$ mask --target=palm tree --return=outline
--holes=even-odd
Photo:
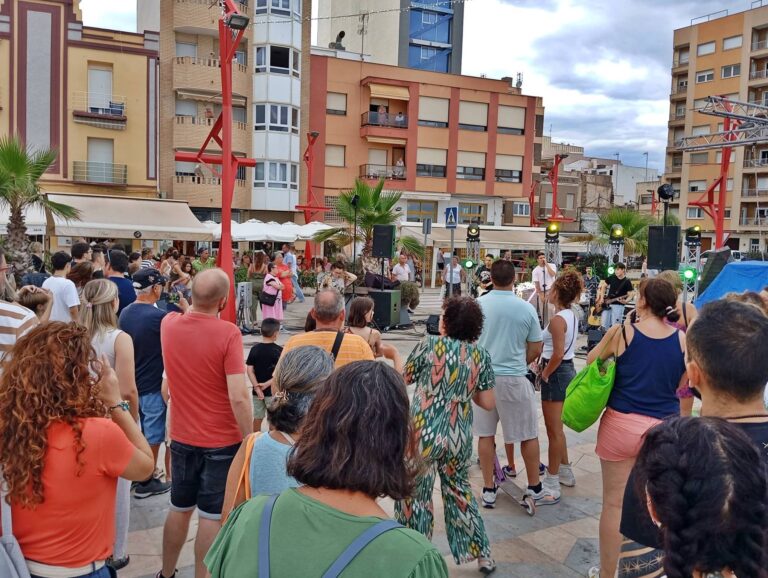
[[[318,233],[313,237],[313,241],[322,242],[332,240],[338,245],[343,247],[352,243],[354,237],[363,244],[361,257],[367,257],[371,255],[373,242],[373,225],[392,225],[397,223],[399,217],[395,208],[403,193],[396,191],[383,191],[384,182],[382,178],[373,188],[361,179],[356,179],[354,189],[340,193],[338,200],[337,210],[342,219],[347,225],[325,230]],[[413,236],[401,236],[398,240],[399,245],[409,252],[424,257],[424,246]],[[355,209],[353,202],[354,196],[358,196],[357,209],[357,231],[356,235],[351,234],[355,221]]]
[[[5,246],[10,262],[14,265],[17,273],[21,274],[29,269],[31,258],[28,252],[29,239],[26,234],[25,212],[28,208],[35,207],[49,211],[52,215],[69,219],[79,219],[79,211],[67,205],[51,201],[40,191],[39,180],[55,160],[58,153],[53,149],[29,150],[17,136],[7,136],[0,139],[0,206],[9,208],[9,217]]]
[[[584,242],[597,245],[607,245],[610,241],[610,233],[613,225],[618,224],[623,227],[624,248],[626,254],[646,254],[648,245],[648,226],[655,223],[649,215],[625,208],[616,207],[598,216],[598,232],[594,234],[584,234],[573,236],[573,241]]]

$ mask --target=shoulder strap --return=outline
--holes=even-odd
[[[384,520],[367,529],[354,540],[341,554],[328,569],[324,574],[322,578],[337,578],[341,573],[354,559],[358,554],[380,535],[391,530],[402,527],[401,525],[393,520]],[[262,578],[260,573],[259,578]]]
[[[8,486],[3,474],[2,466],[0,466],[0,515],[2,519],[2,536],[4,539],[13,535],[12,522],[12,512],[10,504],[7,503]]]
[[[338,354],[344,338],[345,333],[338,331],[335,339],[330,353],[335,362]]]
[[[683,319],[686,327],[686,329],[688,325],[687,312],[687,304],[684,300],[682,303],[682,313]]]
[[[272,514],[278,495],[276,494],[269,498],[263,509],[259,529],[258,552],[258,578],[269,578],[270,574],[270,530]]]
[[[578,324],[575,313],[570,309],[571,314],[572,314],[574,326],[571,340],[568,346],[564,351],[564,355],[569,351],[573,343],[578,332]],[[566,330],[567,328],[567,321],[566,323]]]

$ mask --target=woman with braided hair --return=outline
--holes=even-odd
[[[768,578],[768,482],[763,468],[753,466],[762,460],[758,449],[741,428],[717,418],[675,418],[662,423],[649,431],[637,461],[638,476],[635,491],[645,495],[650,516],[662,533],[664,552],[664,569],[667,578]]]

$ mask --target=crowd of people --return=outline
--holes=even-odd
[[[434,524],[433,489],[439,477],[449,550],[456,564],[475,562],[482,575],[497,570],[481,509],[496,506],[496,433],[501,422],[505,477],[516,478],[515,447],[518,443],[525,468],[524,495],[538,506],[556,507],[568,498],[560,489],[576,485],[561,416],[567,387],[573,378],[578,322],[572,308],[589,282],[575,270],[552,272],[544,259],[535,294],[543,304],[526,302],[515,294],[515,267],[509,259],[487,260],[486,294],[478,298],[456,295],[444,301],[438,335],[425,336],[403,362],[398,351],[370,326],[374,302],[364,297],[354,299],[347,314],[343,292],[350,275],[343,266],[327,272],[332,281],[316,291],[305,331],[279,343],[283,308],[292,298],[302,300],[290,247],[268,259],[263,253],[241,258],[240,268],[275,300],[262,308],[261,340],[244,356],[243,336],[237,326],[219,318],[232,292],[231,281],[204,250],[191,262],[172,251],[156,261],[149,252],[133,257],[119,248],[74,250],[52,255],[50,276],[40,284],[5,292],[7,265],[0,251],[0,291],[8,298],[0,302],[0,470],[9,508],[3,511],[3,540],[15,536],[31,577],[106,578],[130,562],[126,548],[131,500],[170,492],[158,578],[173,578],[195,511],[198,519],[194,548],[196,577],[349,575],[447,577],[447,563],[431,541]],[[733,295],[696,310],[681,300],[675,279],[662,275],[639,283],[634,314],[611,325],[586,361],[615,359],[617,376],[596,437],[604,487],[600,525],[600,564],[589,576],[768,577],[768,415],[763,398],[768,378],[768,356],[759,355],[768,339],[768,292]],[[477,498],[469,480],[475,438],[484,485]],[[545,464],[539,446],[539,403],[549,444]],[[617,282],[605,282],[603,300],[624,289],[618,268]],[[380,506],[382,496],[394,500],[394,521]],[[692,395],[701,397],[700,417],[690,417]],[[71,276],[85,262],[91,275]]]

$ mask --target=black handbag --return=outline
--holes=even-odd
[[[277,298],[277,294],[272,294],[265,292],[263,289],[259,295],[259,300],[262,305],[271,306],[275,305]]]

